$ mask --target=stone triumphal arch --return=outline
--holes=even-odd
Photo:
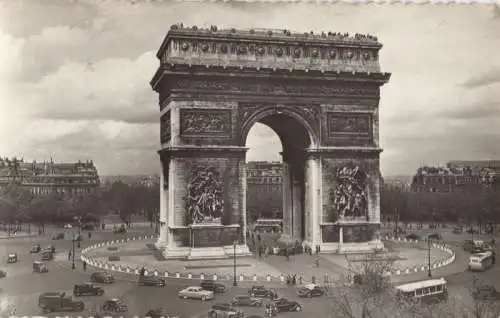
[[[382,247],[377,234],[380,223],[379,199],[380,191],[378,108],[381,86],[389,80],[391,74],[380,72],[378,53],[382,46],[375,37],[368,35],[294,33],[286,30],[218,30],[214,25],[210,29],[186,28],[179,24],[171,27],[157,54],[161,65],[150,83],[158,94],[161,114],[161,147],[159,151],[162,167],[160,234],[157,244],[168,258],[202,258],[232,255],[234,241],[239,254],[246,253],[246,200],[245,141],[250,128],[258,122],[268,125],[279,135],[283,146],[284,178],[284,237],[293,240],[298,240],[312,247],[319,245],[323,252],[339,252],[362,251]]]

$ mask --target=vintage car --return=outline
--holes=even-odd
[[[500,300],[500,292],[496,290],[497,289],[493,286],[489,285],[485,285],[477,288],[472,294],[473,298],[477,300]]]
[[[126,228],[123,226],[116,228],[113,229],[113,233],[116,234],[126,233]]]
[[[101,272],[95,272],[91,274],[90,280],[91,282],[100,283],[110,284],[114,282],[114,277],[108,272],[103,272],[105,271]]]
[[[432,233],[427,236],[428,239],[436,241],[440,241],[442,240],[442,236],[438,233]]]
[[[41,260],[44,261],[48,261],[53,260],[53,254],[54,254],[51,249],[46,249],[42,251],[41,256]]]
[[[53,254],[54,253],[56,252],[56,249],[54,245],[51,244],[47,246],[44,250],[51,250]]]
[[[309,297],[307,298],[315,297],[319,297],[324,295],[324,290],[319,286],[315,284],[307,284],[298,288],[297,293],[299,297]]]
[[[149,318],[179,318],[181,317],[177,314],[168,313],[165,309],[161,308],[156,308],[154,309],[150,309],[144,316],[144,317]]]
[[[48,269],[45,263],[40,261],[34,261],[33,264],[33,272],[38,273],[47,273],[48,271]]]
[[[204,301],[206,300],[210,300],[214,298],[214,293],[213,291],[205,290],[201,287],[199,286],[191,286],[179,291],[178,296],[185,299],[191,298],[192,299],[199,299]]]
[[[227,289],[227,288],[223,283],[212,281],[214,280],[203,280],[200,284],[201,287],[205,290],[212,291],[215,293],[224,293]]]
[[[277,292],[276,291],[272,289],[268,289],[261,285],[254,285],[248,290],[248,294],[253,297],[264,298],[268,298],[272,299],[276,298],[277,294]]]
[[[105,301],[101,308],[103,312],[118,313],[126,312],[128,311],[128,307],[124,302],[119,299],[115,298]]]
[[[273,306],[278,313],[281,312],[294,312],[294,311],[298,312],[302,311],[302,306],[296,302],[284,298],[280,298],[273,301]]]
[[[34,244],[31,249],[30,252],[31,253],[35,254],[40,252],[41,250],[41,246],[38,244]]]
[[[91,283],[82,283],[84,284],[80,284],[74,285],[73,292],[74,296],[81,296],[85,295],[92,296],[102,296],[104,293],[104,289]]]
[[[153,275],[144,276],[140,275],[142,276],[139,276],[137,284],[141,286],[148,286],[165,287],[166,285],[166,279],[163,277],[151,276]]]
[[[232,307],[231,306],[230,304],[226,303],[219,303],[212,305],[212,306],[208,313],[208,317],[213,318],[219,317],[238,318],[242,318],[244,317],[244,313]]]
[[[18,262],[18,258],[17,253],[12,253],[8,255],[7,263],[16,263]]]
[[[238,295],[234,297],[232,297],[234,298],[228,302],[232,306],[244,306],[257,307],[261,307],[263,303],[262,299],[249,296],[250,295]]]
[[[44,313],[54,312],[69,311],[74,311],[79,312],[83,311],[85,307],[83,302],[78,300],[73,299],[71,296],[67,296],[64,292],[44,292],[39,297],[38,305],[42,309]]]

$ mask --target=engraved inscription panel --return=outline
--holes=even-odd
[[[211,136],[215,135],[226,136],[231,136],[231,112],[228,110],[219,110],[199,109],[195,110],[189,109],[191,110],[181,110],[180,116],[181,118],[181,134],[185,136],[195,135],[197,136],[204,135]]]
[[[170,111],[167,111],[161,118],[161,125],[160,129],[161,139],[161,143],[165,143],[171,140],[171,122]]]
[[[371,114],[349,114],[329,113],[327,117],[328,125],[328,131],[329,137],[333,137],[341,135],[364,135],[369,136],[371,133]]]

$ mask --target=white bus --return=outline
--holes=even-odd
[[[411,300],[416,300],[421,301],[427,303],[436,303],[442,300],[446,300],[448,296],[447,287],[447,281],[443,278],[438,279],[433,279],[404,284],[395,287],[399,295],[402,299]]]
[[[484,271],[488,269],[493,266],[493,253],[490,251],[486,251],[486,252],[474,254],[469,258],[468,267],[469,271]]]

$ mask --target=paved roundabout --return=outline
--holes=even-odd
[[[52,241],[49,236],[10,239],[0,242],[0,258],[3,263],[9,253],[16,252],[19,256],[19,264],[4,264],[1,268],[7,272],[7,277],[0,280],[1,295],[0,308],[0,317],[14,315],[38,315],[42,312],[38,307],[38,294],[48,291],[63,291],[70,295],[74,284],[88,281],[91,273],[99,269],[89,266],[85,272],[79,259],[82,255],[86,261],[95,247],[101,247],[106,251],[108,246],[139,242],[143,245],[151,238],[151,232],[142,230],[118,236],[109,232],[94,232],[91,241],[84,240],[82,248],[84,253],[77,253],[76,269],[72,270],[68,255],[71,245],[71,240]],[[178,273],[172,270],[168,273],[167,286],[162,288],[138,286],[136,268],[131,268],[129,272],[123,267],[118,272],[115,264],[115,283],[104,286],[105,294],[100,297],[78,297],[84,301],[86,310],[80,313],[52,313],[47,316],[87,316],[90,309],[99,308],[106,299],[113,298],[120,298],[128,305],[129,311],[124,317],[143,316],[149,309],[161,307],[178,314],[182,317],[206,317],[208,310],[214,303],[229,301],[234,295],[247,294],[247,288],[256,283],[271,284],[281,296],[291,299],[297,299],[295,288],[288,288],[282,282],[282,275],[247,275],[238,281],[238,286],[232,286],[232,275],[222,278],[230,280],[224,282],[229,289],[225,294],[217,295],[214,300],[205,302],[180,299],[177,296],[179,290],[199,283],[200,276],[195,277],[193,273],[190,280],[185,271]],[[30,248],[35,242],[43,247],[49,244],[54,244],[57,250],[55,259],[48,263],[49,272],[45,274],[32,273],[32,262],[40,257],[29,253]],[[331,303],[323,298],[299,299],[304,311],[299,313],[281,315],[285,317],[291,316],[298,317],[326,316],[331,310]],[[263,314],[263,309],[255,308],[244,308],[245,314]],[[111,271],[113,266],[111,261],[105,265]],[[94,260],[90,260],[90,265],[98,265]],[[289,262],[290,267],[298,262]],[[165,276],[165,271],[157,274]],[[209,276],[208,271],[206,278],[215,278]],[[139,259],[145,256],[137,255]],[[101,243],[115,241],[114,243]]]

